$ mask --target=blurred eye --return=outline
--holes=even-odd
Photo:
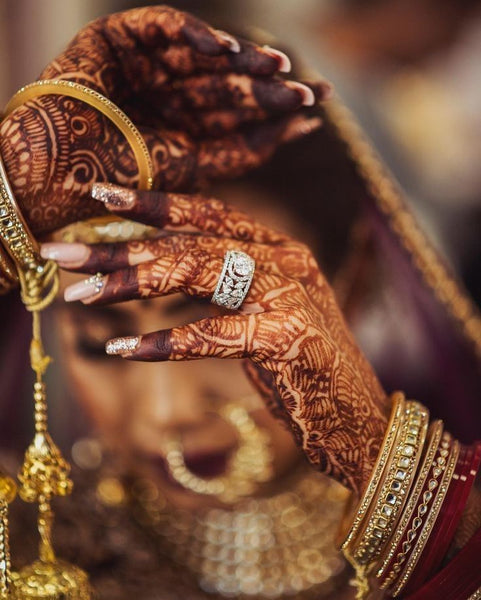
[[[80,337],[76,340],[76,344],[75,346],[77,353],[87,359],[96,360],[109,358],[105,351],[105,343],[86,337]]]

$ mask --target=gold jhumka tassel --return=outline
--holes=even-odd
[[[30,362],[36,377],[34,385],[34,403],[35,433],[33,441],[27,449],[19,476],[20,485],[19,494],[24,501],[38,503],[39,559],[19,572],[11,574],[11,590],[9,598],[17,600],[90,600],[90,588],[87,575],[79,568],[57,559],[52,545],[52,531],[54,516],[51,504],[53,496],[65,496],[71,493],[73,484],[69,476],[71,467],[64,458],[48,432],[46,387],[43,378],[52,359],[44,353],[41,335],[40,312],[54,296],[58,287],[56,266],[48,262],[47,272],[41,270],[39,278],[32,274],[20,275],[22,298],[27,308],[32,312],[33,322],[33,332],[30,350]],[[42,298],[46,284],[50,284],[50,289],[46,297]]]

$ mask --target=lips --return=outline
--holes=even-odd
[[[193,474],[203,478],[209,478],[218,477],[224,474],[227,470],[228,463],[231,453],[230,451],[221,451],[223,452],[218,452],[198,454],[192,454],[188,456],[184,456],[185,465]]]

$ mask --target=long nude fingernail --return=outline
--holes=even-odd
[[[104,277],[99,273],[85,280],[69,286],[65,289],[64,298],[66,302],[71,302],[81,300],[85,300],[96,295],[101,291],[105,284]]]
[[[75,243],[46,243],[41,245],[40,252],[42,258],[56,261],[65,265],[74,264],[81,264],[89,257],[89,248],[85,244]]]
[[[128,355],[132,353],[136,350],[138,346],[140,341],[140,337],[136,336],[132,336],[128,337],[124,337],[116,338],[110,340],[106,343],[105,350],[108,355]]]
[[[238,53],[241,51],[241,47],[239,41],[233,36],[224,31],[220,30],[215,31],[219,37],[223,40],[228,43],[229,47],[230,50],[234,53]]]
[[[125,188],[109,183],[93,183],[91,190],[91,197],[115,209],[129,209],[135,204],[135,193],[132,189]]]
[[[279,66],[278,71],[285,73],[289,73],[291,70],[291,62],[289,58],[285,53],[271,47],[265,44],[262,48],[265,53],[274,58],[278,61]]]
[[[288,81],[284,83],[292,89],[294,89],[302,94],[303,100],[302,104],[305,106],[313,106],[315,103],[315,96],[313,91],[307,86],[301,83],[293,81]]]

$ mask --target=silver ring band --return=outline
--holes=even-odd
[[[230,250],[225,253],[223,269],[221,273],[214,293],[211,302],[222,307],[234,310],[238,309],[242,304],[247,295],[252,282],[255,269],[255,260],[247,254],[240,251]]]

